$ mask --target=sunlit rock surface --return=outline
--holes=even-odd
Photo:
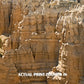
[[[84,84],[84,51],[84,4],[83,6],[84,2],[83,0],[55,0],[0,0],[0,67],[0,84],[50,84]],[[21,77],[17,74],[22,72],[29,73],[49,73],[49,76],[34,77],[35,76],[29,77]],[[50,75],[54,74],[55,72],[55,76],[50,76]]]

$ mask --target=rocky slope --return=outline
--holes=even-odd
[[[83,80],[84,76],[84,62],[83,64],[84,56],[83,58],[84,52],[83,53],[84,45],[84,40],[82,35],[84,34],[84,30],[83,32],[84,26],[84,15],[83,17],[84,13],[84,6],[82,6],[78,5],[77,7],[69,11],[66,11],[64,15],[65,16],[60,17],[58,20],[56,27],[56,35],[59,36],[61,45],[59,52],[60,53],[59,56],[59,62],[57,67],[54,67],[50,73],[51,74],[55,72],[58,74],[51,79],[56,80],[54,83],[56,83],[57,81],[57,84],[83,84],[84,82]],[[58,83],[57,79],[58,80],[61,82]],[[62,27],[60,26],[61,24],[62,26]]]
[[[82,2],[78,4],[76,0],[76,2],[72,1],[60,1],[60,2],[56,0],[29,0],[0,0],[0,27],[1,28],[0,33],[0,67],[1,65],[0,73],[1,79],[0,77],[1,82],[0,83],[3,84],[11,84],[9,83],[18,84],[83,84],[84,82],[84,62],[83,64],[84,58],[84,51],[83,53],[84,47],[84,36],[83,38],[84,32],[84,5],[83,0],[80,1]],[[47,73],[51,74],[56,73],[56,76],[52,76],[34,77],[19,77],[17,74],[21,72],[32,73],[36,72],[41,73]]]

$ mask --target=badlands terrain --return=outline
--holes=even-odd
[[[0,84],[84,84],[84,0],[0,0]],[[21,76],[17,75],[20,73],[46,73],[50,74],[46,76]],[[55,72],[55,75],[51,75],[54,74]]]

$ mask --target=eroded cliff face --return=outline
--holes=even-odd
[[[84,15],[83,17],[84,13],[84,6],[77,6],[77,7],[69,11],[66,11],[64,15],[65,16],[60,17],[58,20],[56,27],[56,35],[59,36],[61,45],[59,52],[60,53],[59,56],[59,62],[57,67],[54,67],[50,73],[51,74],[55,72],[58,74],[51,79],[56,80],[55,82],[54,80],[54,84],[56,83],[59,84],[83,84],[84,82],[83,83],[84,75],[84,62],[83,64],[84,56],[83,58],[84,52],[82,51],[84,48],[84,41],[83,36],[84,32],[83,28],[84,30]],[[50,81],[51,77],[50,79],[48,76],[49,83],[51,84]],[[82,61],[81,59],[82,57]]]
[[[84,62],[83,64],[84,59],[83,54],[84,56],[83,48],[84,50],[84,37],[83,39],[84,31],[84,5],[78,4],[77,6],[77,2],[64,2],[60,1],[60,2],[55,0],[53,1],[49,0],[43,1],[45,0],[21,0],[23,1],[17,0],[1,0],[0,3],[1,18],[0,23],[1,21],[0,29],[1,27],[0,34],[0,58],[1,62],[0,63],[1,69],[0,73],[4,73],[0,80],[1,80],[0,84],[11,84],[9,83],[18,84],[83,84],[84,82]],[[47,73],[51,74],[56,73],[56,76],[50,77],[51,76],[45,77],[47,76],[39,77],[19,77],[17,74],[21,72],[32,73],[36,72],[41,73]]]
[[[6,0],[0,0],[0,36],[2,34],[6,34],[6,36],[9,32],[10,34],[10,20],[11,8],[11,4],[10,0],[8,0],[4,1]]]

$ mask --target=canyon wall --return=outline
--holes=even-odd
[[[83,84],[84,82],[84,62],[83,64],[84,58],[84,51],[83,53],[84,47],[84,36],[83,38],[84,32],[84,5],[83,0],[81,0],[81,4],[76,1],[66,1],[59,1],[61,2],[54,0],[31,0],[0,0],[0,30],[0,67],[1,65],[0,74],[0,83],[3,84],[11,84],[9,83],[18,84]],[[28,73],[35,73],[33,72],[40,73],[47,73],[51,74],[55,73],[57,75],[53,76],[49,76],[33,77],[35,76],[29,77],[24,77],[18,76],[18,73],[23,73],[21,72]]]
[[[83,28],[84,30],[84,15],[83,17],[84,13],[84,6],[78,6],[78,7],[73,9],[70,11],[66,11],[64,15],[63,17],[62,15],[61,19],[60,17],[56,26],[56,31],[57,29],[56,33],[58,37],[59,35],[60,39],[61,45],[59,52],[60,53],[59,56],[59,62],[57,66],[55,67],[53,67],[52,71],[49,73],[51,74],[55,72],[57,73],[57,75],[52,77],[53,80],[55,80],[53,84],[82,84],[84,83],[83,79],[84,81],[84,62],[83,64],[84,56],[83,58],[84,52],[82,51],[84,48],[84,41],[83,37],[81,40],[81,38],[84,33]],[[51,83],[50,83],[51,77],[50,78],[48,77],[49,84],[50,84],[53,82],[51,80]],[[61,26],[62,24],[62,28]]]

